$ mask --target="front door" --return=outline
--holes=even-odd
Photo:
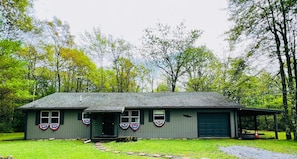
[[[111,113],[105,113],[107,114],[103,114],[102,125],[102,135],[105,136],[114,136],[114,131],[115,119],[115,115]]]

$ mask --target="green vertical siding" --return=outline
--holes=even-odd
[[[147,109],[143,111],[143,118],[144,122],[140,126],[139,130],[133,131],[132,129],[124,130],[119,127],[119,115],[120,114],[116,113],[115,118],[115,126],[114,131],[116,136],[133,136],[141,138],[198,138],[198,126],[197,113],[215,113],[224,112],[230,114],[230,132],[231,137],[235,137],[237,130],[237,124],[236,122],[237,118],[236,114],[236,110],[226,109],[215,110],[213,109],[170,109],[170,121],[165,123],[162,127],[156,127],[153,122],[149,122],[149,115],[151,110]],[[92,126],[87,126],[83,124],[81,120],[78,120],[78,113],[83,110],[64,110],[64,124],[56,131],[52,131],[50,128],[44,131],[39,129],[37,124],[35,126],[35,118],[36,114],[35,111],[27,111],[27,131],[26,135],[27,139],[37,139],[60,138],[67,138],[71,139],[76,138],[90,138],[90,134],[93,137],[98,137],[102,135],[102,113],[96,113],[92,121]],[[90,131],[92,128],[92,134]]]
[[[71,139],[76,138],[89,138],[90,132],[90,126],[87,126],[82,123],[82,121],[77,119],[78,113],[82,111],[76,110],[64,110],[64,124],[60,126],[58,130],[54,131],[49,128],[48,129],[44,131],[40,129],[39,129],[38,125],[35,125],[35,120],[36,112],[34,111],[28,111],[27,120],[27,139],[42,139],[55,138],[59,139],[64,138],[68,139],[67,138]]]
[[[170,122],[166,122],[164,126],[162,127],[157,127],[152,123],[154,122],[149,122],[149,110],[144,110],[144,124],[140,126],[140,128],[136,131],[130,130],[132,129],[125,130],[119,129],[119,135],[126,136],[135,136],[141,138],[198,138],[198,131],[197,114],[198,112],[203,113],[207,113],[207,112],[211,113],[216,112],[223,112],[230,113],[230,127],[231,137],[235,137],[235,131],[236,127],[234,119],[235,119],[233,110],[228,110],[223,109],[218,111],[219,110],[205,109],[204,110],[198,109],[171,109],[170,112]]]
[[[136,136],[142,138],[196,138],[197,136],[197,122],[195,112],[191,110],[187,109],[182,110],[180,109],[173,109],[171,110],[170,111],[170,122],[166,122],[162,127],[156,127],[153,122],[149,122],[149,110],[145,110],[144,113],[144,124],[140,126],[139,130],[135,131],[130,130],[132,129],[125,130],[119,129],[119,135],[130,136]],[[185,117],[184,114],[190,116],[192,117]]]

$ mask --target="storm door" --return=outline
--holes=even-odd
[[[115,115],[112,113],[105,113],[107,114],[103,114],[102,123],[102,135],[107,136],[112,136],[114,135],[114,131],[115,127],[114,129],[115,121]]]

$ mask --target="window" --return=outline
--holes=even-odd
[[[51,123],[61,123],[59,122],[60,118],[60,112],[58,111],[51,111]]]
[[[82,112],[82,120],[86,119],[90,119],[91,118],[91,114],[90,113]]]
[[[83,124],[87,125],[87,126],[91,124],[91,114],[86,112],[82,112],[82,120]]]
[[[40,123],[43,124],[57,123],[58,125],[60,122],[60,111],[55,110],[53,111],[41,111],[40,114]]]
[[[140,111],[138,110],[126,110],[128,111],[125,111],[121,114],[120,119],[120,127],[125,130],[129,128],[130,126],[131,128],[131,129],[135,131],[139,128],[140,124]]]
[[[139,123],[140,119],[140,111],[138,110],[129,110],[127,111],[126,111],[121,114],[120,121],[122,123]]]
[[[158,127],[162,127],[165,123],[165,110],[154,110],[153,113],[153,123]]]
[[[125,111],[121,114],[120,121],[122,123],[129,123],[129,117],[130,119],[129,113],[130,115],[129,111]]]
[[[40,120],[41,123],[49,123],[50,116],[50,112],[48,111],[41,111],[40,116],[41,119]]]
[[[61,116],[60,111],[54,110],[51,111],[47,110],[45,111],[40,111],[40,120],[39,127],[40,129],[45,131],[46,130],[49,128],[55,131],[58,130],[58,129],[60,125],[60,117],[61,119],[60,114]]]
[[[165,120],[165,110],[154,110],[153,113],[153,120]]]
[[[131,123],[139,123],[140,115],[140,114],[139,110],[132,110],[131,113]]]

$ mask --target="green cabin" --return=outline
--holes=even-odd
[[[237,138],[239,134],[238,122],[241,115],[247,115],[276,114],[277,112],[273,111],[253,109],[247,109],[237,103],[230,101],[220,94],[213,92],[181,92],[179,93],[55,93],[32,102],[20,107],[26,114],[25,135],[25,139],[47,139],[51,138],[62,139],[92,139],[108,137],[131,136],[139,138],[211,138],[215,137],[224,138]]]

